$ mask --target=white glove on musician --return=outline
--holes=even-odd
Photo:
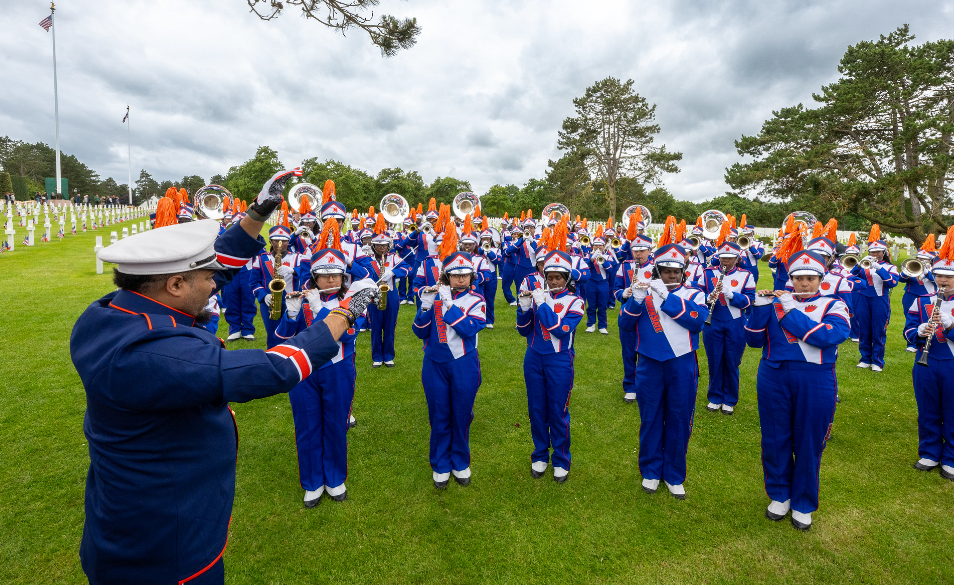
[[[321,293],[318,292],[318,289],[310,289],[305,293],[305,297],[308,301],[313,313],[315,313],[322,307]]]
[[[648,295],[650,289],[640,287],[638,288],[632,289],[632,295],[634,300],[638,303],[643,303]]]
[[[650,283],[650,287],[652,291],[656,292],[659,297],[664,301],[666,300],[669,294],[668,289],[661,279],[653,279]]]
[[[537,288],[532,290],[532,299],[535,305],[539,306],[546,303],[546,294],[542,288]]]
[[[954,324],[954,317],[950,314],[943,312],[939,312],[939,316],[941,325],[945,331],[951,328]]]
[[[281,265],[278,269],[278,274],[285,280],[290,282],[293,278],[294,274],[294,270],[289,266]]]
[[[782,295],[779,299],[783,309],[786,314],[797,307],[799,303],[795,300],[794,296],[788,293]]]
[[[630,298],[633,294],[633,288],[631,285],[630,287],[626,287],[622,292],[622,298],[624,301]]]
[[[365,255],[371,256],[373,253],[372,249],[370,244],[366,245],[361,245],[361,249]]]
[[[273,302],[273,298],[271,293],[266,294],[266,295],[264,299],[264,303],[270,308],[272,307]]]
[[[763,306],[772,304],[774,300],[774,296],[763,296],[756,294],[753,304],[754,307]]]
[[[527,311],[532,307],[533,303],[533,298],[530,296],[518,296],[518,300],[519,306],[523,311]]]
[[[731,301],[733,298],[735,293],[731,290],[727,290],[722,293],[727,303]]]
[[[394,277],[394,275],[393,271],[389,269],[385,269],[384,273],[381,276],[381,280],[382,280],[387,283],[390,283],[392,278]]]
[[[304,297],[300,296],[296,297],[288,297],[286,300],[286,312],[289,319],[296,319],[302,307]]]
[[[924,323],[919,325],[917,329],[917,333],[919,337],[925,337],[925,338],[930,336],[929,329],[932,325],[929,323]]]
[[[435,291],[431,292],[425,292],[420,294],[421,302],[421,310],[428,310],[432,308],[436,298],[438,292]]]
[[[450,286],[442,285],[438,291],[440,298],[443,303],[448,303],[452,302],[452,292]]]

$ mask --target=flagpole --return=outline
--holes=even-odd
[[[127,113],[126,117],[128,136],[128,153],[129,175],[128,190],[129,188],[129,204],[133,205],[132,185],[131,176],[131,121],[129,118],[130,108],[127,104]]]
[[[56,174],[56,193],[62,195],[61,167],[60,158],[59,131],[58,106],[58,90],[56,64],[55,43],[55,22],[53,22],[51,27],[52,31],[53,47],[54,83],[55,122],[56,131],[55,146],[55,153],[56,158],[55,162]],[[51,1],[51,18],[55,10],[55,6]]]

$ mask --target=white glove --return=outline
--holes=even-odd
[[[723,291],[723,295],[728,303],[730,301],[732,300],[734,296],[734,292],[730,290],[726,291]]]
[[[786,314],[797,307],[798,304],[794,297],[789,293],[787,293],[778,298]]]
[[[446,285],[442,285],[438,291],[440,298],[442,302],[447,303],[452,301],[452,295],[451,288]]]
[[[636,288],[632,293],[634,300],[638,303],[643,303],[649,292],[649,289],[643,288]]]
[[[264,301],[266,305],[270,308],[272,307],[273,302],[273,298],[271,293],[270,293],[265,296]]]
[[[291,281],[294,275],[294,271],[290,266],[281,265],[278,269],[278,273],[281,277],[287,281]]]
[[[519,296],[518,299],[519,305],[521,310],[526,311],[530,309],[533,303],[532,297],[528,296]]]
[[[286,300],[286,309],[287,315],[289,319],[296,319],[302,307],[304,297],[299,296],[297,297],[291,297],[289,296]]]
[[[421,309],[426,310],[430,309],[433,305],[437,294],[436,292],[426,292],[420,295],[421,301]]]
[[[669,293],[668,289],[661,279],[653,279],[650,283],[650,288],[664,301],[665,301]]]
[[[387,268],[381,276],[381,280],[385,282],[390,283],[392,278],[394,277],[394,274],[392,270],[388,269]]]
[[[372,254],[372,249],[370,244],[366,245],[362,245],[361,249],[365,255],[371,256]]]
[[[535,305],[539,306],[546,303],[546,294],[542,288],[537,288],[532,291],[532,299]]]
[[[919,325],[917,329],[917,333],[919,337],[929,337],[929,331],[930,323],[924,323]]]
[[[318,289],[310,289],[305,293],[305,297],[308,301],[313,313],[316,313],[318,309],[320,309],[322,305],[321,295],[318,291]]]
[[[944,312],[939,312],[940,321],[942,326],[945,331],[953,326],[954,326],[954,316]]]
[[[763,306],[772,304],[774,300],[774,296],[766,296],[756,295],[753,305],[757,307],[759,306]]]
[[[622,300],[626,300],[633,295],[633,288],[631,287],[626,287],[622,292]]]

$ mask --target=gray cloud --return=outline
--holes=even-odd
[[[573,114],[572,99],[606,75],[635,80],[636,90],[657,106],[658,141],[684,154],[680,172],[664,180],[677,197],[696,200],[722,194],[724,168],[739,160],[733,142],[743,134],[754,134],[773,109],[811,101],[811,94],[837,78],[837,63],[847,47],[909,23],[921,42],[949,36],[954,20],[951,7],[932,1],[834,0],[812,2],[720,0],[681,0],[666,2],[531,0],[519,3],[423,0],[381,3],[383,11],[417,16],[425,29],[416,48],[384,60],[361,33],[343,37],[291,14],[267,24],[252,17],[241,0],[209,4],[178,0],[107,3],[77,0],[57,10],[61,146],[104,175],[126,182],[126,128],[120,121],[127,105],[132,105],[133,174],[143,167],[161,179],[196,174],[208,178],[248,159],[260,144],[276,148],[285,164],[296,165],[307,157],[334,158],[374,173],[387,166],[418,170],[428,182],[441,175],[468,179],[479,193],[496,183],[522,183],[545,174],[547,159],[557,158],[556,135],[564,118]],[[50,36],[35,24],[47,14],[44,2],[29,0],[3,6],[7,34],[0,36],[0,76],[11,82],[0,93],[0,134],[53,144]]]

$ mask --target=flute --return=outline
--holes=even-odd
[[[632,288],[635,290],[640,289],[645,290],[650,288],[650,282],[641,282],[635,281]],[[673,289],[682,286],[682,283],[664,283],[667,289]]]
[[[420,295],[438,292],[442,285],[433,285],[435,286],[425,287],[419,290],[418,293]],[[451,288],[452,293],[461,291],[469,289],[467,288],[455,288]]]
[[[819,293],[815,292],[802,292],[786,291],[766,290],[761,291],[757,291],[755,296],[766,297],[771,297],[778,296],[778,293],[785,294],[789,294],[793,296],[812,296]]]
[[[524,298],[532,296],[534,291],[532,290],[530,291],[526,291],[518,293],[518,298]],[[542,290],[542,292],[547,293],[556,290],[547,287],[540,289],[533,289],[536,290]]]
[[[317,290],[313,289],[292,292],[288,294],[288,298],[297,298],[305,295],[310,292],[325,293],[335,291],[339,291],[341,287],[334,287],[330,288]]]

